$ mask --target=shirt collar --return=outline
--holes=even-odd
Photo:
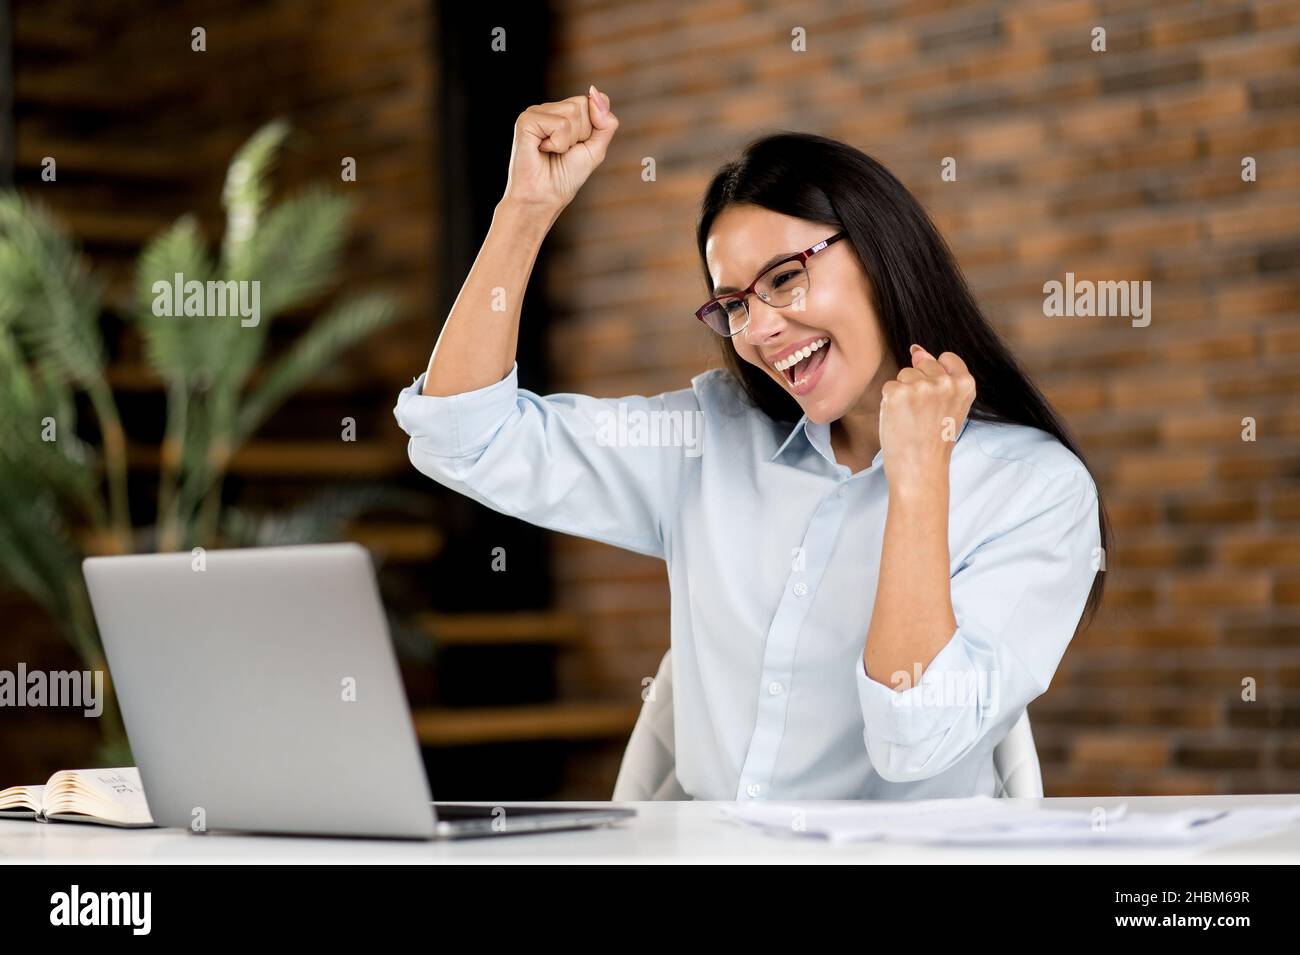
[[[795,424],[787,436],[770,457],[768,461],[776,461],[784,455],[792,448],[802,448],[804,440],[829,462],[835,464],[834,454],[830,442],[830,425],[811,422],[805,413]],[[958,436],[958,442],[970,425],[971,419],[968,413]],[[883,447],[874,457],[872,467],[880,464],[883,459]]]
[[[794,426],[784,440],[770,457],[768,461],[775,461],[782,456],[785,452],[793,443],[800,434],[804,433],[806,429],[811,423],[805,413]]]
[[[810,445],[822,458],[832,465],[836,464],[830,441],[830,425],[812,422],[805,413],[795,424],[785,439],[768,460],[776,461],[787,455],[794,455]],[[877,454],[873,467],[882,457],[882,452]]]

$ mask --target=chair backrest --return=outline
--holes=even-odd
[[[994,748],[993,754],[995,769],[1000,782],[997,796],[1016,798],[1040,798],[1044,796],[1041,768],[1032,734],[1027,710],[1024,710],[1010,731]]]
[[[665,653],[653,683],[648,690],[623,758],[612,796],[614,801],[683,800],[693,798],[682,789],[675,772],[675,762],[671,667],[671,649]],[[1005,797],[1041,797],[1043,793],[1041,770],[1026,710],[1024,711],[1007,735],[994,749],[994,764],[998,780],[997,795]]]
[[[665,653],[653,682],[647,689],[644,701],[627,746],[614,789],[613,801],[684,800],[693,798],[681,788],[675,772],[675,754],[670,650]]]

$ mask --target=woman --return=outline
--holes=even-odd
[[[508,182],[486,238],[423,374],[400,395],[394,414],[410,436],[410,459],[422,473],[494,509],[545,527],[665,559],[670,581],[677,776],[687,794],[702,799],[910,799],[995,794],[992,750],[1049,682],[1082,616],[1098,604],[1106,533],[1095,483],[1061,423],[986,322],[940,236],[914,197],[880,164],[842,143],[808,134],[769,135],[717,173],[704,197],[697,237],[709,298],[696,314],[721,345],[724,366],[693,377],[691,387],[650,397],[539,396],[517,386],[516,342],[521,300],[539,245],[560,213],[604,157],[619,122],[594,86],[585,95],[529,108],[517,119]]]

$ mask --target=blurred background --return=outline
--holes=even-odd
[[[97,656],[76,569],[82,553],[355,538],[375,553],[435,794],[439,799],[608,799],[648,679],[668,646],[668,590],[661,562],[536,529],[446,493],[413,471],[391,411],[398,391],[421,372],[504,188],[514,117],[527,106],[602,88],[622,123],[607,158],[547,238],[524,307],[519,360],[523,387],[618,397],[689,387],[690,376],[719,363],[716,341],[690,314],[705,294],[692,233],[699,199],[714,169],[762,133],[791,128],[837,137],[883,160],[931,210],[992,320],[1076,433],[1106,498],[1116,534],[1100,618],[1073,642],[1048,692],[1029,707],[1048,795],[1300,791],[1300,17],[1295,1],[1065,0],[1058,2],[615,2],[580,0],[488,5],[402,0],[212,0],[0,1],[0,188],[0,294],[0,421],[9,420],[0,452],[0,669],[83,669]],[[50,708],[0,710],[0,788],[122,756],[113,721]],[[184,340],[149,313],[148,283],[182,269],[218,277],[264,274],[263,329],[233,344],[206,330]],[[1075,278],[1152,282],[1152,320],[1043,316],[1043,283]],[[45,408],[59,408],[60,440],[27,446]]]

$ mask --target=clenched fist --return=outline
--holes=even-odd
[[[937,474],[946,475],[951,452],[976,394],[975,380],[960,357],[951,352],[944,352],[936,359],[919,345],[913,345],[911,352],[912,367],[903,368],[894,379],[883,384],[880,411],[880,437],[886,474],[891,484],[919,479],[923,481]]]
[[[508,180],[502,201],[538,209],[555,217],[570,202],[593,171],[604,159],[610,142],[619,123],[610,109],[609,99],[592,85],[587,94],[529,107],[516,120]]]

